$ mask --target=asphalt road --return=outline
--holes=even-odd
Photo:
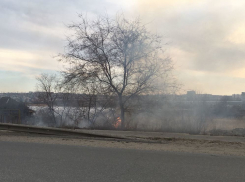
[[[210,181],[221,182],[241,182],[245,181],[245,158],[204,155],[197,154],[175,153],[156,151],[149,151],[103,148],[95,148],[78,146],[58,145],[32,143],[0,142],[0,181],[6,182],[11,181],[21,182],[47,181],[67,182],[78,181],[95,181],[104,182],[123,181],[121,182],[137,181],[141,182],[145,181],[154,182],[152,181],[181,182],[206,182]]]

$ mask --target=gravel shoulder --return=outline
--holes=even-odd
[[[4,131],[0,131],[0,141],[18,142],[39,143],[53,144],[70,145],[77,145],[94,147],[111,148],[135,149],[142,150],[147,150],[170,151],[176,152],[199,153],[204,153],[214,155],[222,155],[241,156],[245,156],[245,141],[244,137],[241,137],[229,136],[230,137],[220,136],[195,135],[172,133],[150,132],[115,131],[99,130],[92,130],[87,132],[102,134],[107,134],[119,136],[123,136],[130,139],[124,140],[109,139],[97,138],[85,138],[70,136],[57,136],[51,135],[33,134],[16,132]]]

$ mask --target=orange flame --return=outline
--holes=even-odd
[[[113,125],[116,129],[117,128],[121,125],[121,121],[120,117],[117,117],[117,119]]]

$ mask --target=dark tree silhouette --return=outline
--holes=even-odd
[[[100,84],[103,88],[102,90],[106,93],[113,93],[118,99],[118,104],[121,114],[121,128],[124,129],[125,125],[125,111],[128,101],[132,99],[135,96],[141,94],[152,94],[159,93],[159,88],[163,86],[169,86],[166,82],[168,76],[172,69],[172,64],[171,59],[163,58],[162,39],[159,35],[150,33],[142,23],[138,19],[131,21],[121,16],[114,19],[100,16],[95,20],[90,21],[82,15],[79,15],[81,22],[70,25],[69,29],[73,30],[74,34],[68,37],[68,43],[66,52],[61,55],[60,61],[67,63],[69,63],[69,67],[64,71],[65,81],[67,83],[71,82],[77,84],[83,83],[94,84]]]

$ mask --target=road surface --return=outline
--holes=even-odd
[[[245,158],[240,157],[218,156],[199,154],[174,153],[159,151],[136,150],[128,149],[98,148],[78,146],[33,143],[11,142],[0,142],[0,181],[9,182],[7,181],[25,182],[44,181],[61,182],[82,181],[87,182],[91,181],[108,182],[115,181],[122,182],[137,181],[141,182],[146,181],[152,182],[155,181],[178,182],[207,182],[211,181],[218,182],[241,182],[245,181]]]

